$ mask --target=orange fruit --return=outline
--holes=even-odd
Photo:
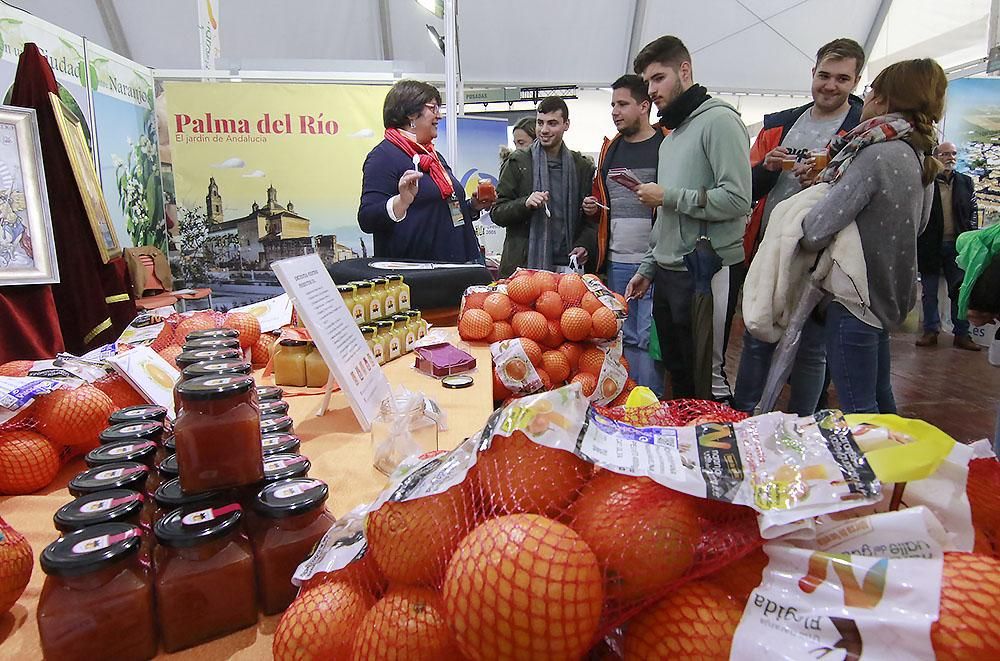
[[[320,585],[336,582],[343,582],[370,596],[377,596],[383,593],[386,585],[386,581],[371,553],[366,549],[364,554],[339,570],[318,573],[303,583],[302,588],[303,593]]]
[[[554,291],[545,291],[540,295],[535,304],[535,309],[544,315],[547,319],[554,320],[559,320],[564,310],[565,306],[560,296]]]
[[[640,661],[668,659],[728,659],[733,636],[742,616],[744,607],[715,585],[701,581],[694,581],[681,586],[655,605],[647,608],[629,622],[622,642],[625,659]]]
[[[552,389],[553,384],[552,380],[547,372],[542,368],[536,368],[536,372],[538,375],[542,383],[542,390],[548,391]]]
[[[537,343],[531,339],[522,337],[519,340],[523,349],[532,365],[536,366],[536,367],[541,365],[542,357],[543,352]]]
[[[691,497],[671,490],[645,477],[626,476],[610,471],[603,471],[588,483],[570,509],[571,519],[570,526],[580,534],[594,552],[604,572],[606,593],[609,598],[626,601],[655,596],[687,572],[694,564],[696,547],[700,538],[697,505]]]
[[[504,400],[511,395],[510,390],[503,384],[495,370],[493,372],[493,401],[500,401]]]
[[[107,419],[116,410],[112,400],[104,393],[89,384],[73,389],[59,389],[37,398],[29,409],[30,414],[39,422],[39,431],[50,440],[60,445],[77,447],[82,450],[88,450],[99,445],[98,434],[106,427]]]
[[[624,406],[627,402],[629,390],[623,388],[622,392],[614,399],[609,402],[607,406],[612,407]]]
[[[269,333],[262,333],[251,349],[251,361],[253,366],[262,366],[267,364],[271,357],[271,353],[274,346],[277,341],[277,337]]]
[[[507,294],[513,302],[527,305],[533,304],[538,297],[539,291],[537,282],[529,275],[522,275],[514,278],[507,284]]]
[[[533,307],[530,305],[528,305],[512,302],[512,315],[515,315],[521,312],[533,311]]]
[[[414,585],[437,585],[443,575],[445,564],[458,543],[472,525],[473,513],[467,488],[461,483],[442,493],[403,502],[390,501],[367,515],[365,527],[366,535],[373,558],[384,575],[391,582]]]
[[[483,303],[483,309],[496,321],[505,321],[509,319],[512,313],[511,302],[507,295],[502,293],[493,293],[486,297]]]
[[[763,572],[768,563],[768,557],[761,547],[757,549],[708,577],[709,581],[723,589],[741,604],[745,604],[753,590],[760,586],[762,579]]]
[[[488,512],[503,514],[526,512],[555,515],[566,508],[590,476],[593,467],[573,453],[540,445],[531,440],[522,431],[516,431],[509,437],[495,436],[489,448],[480,453],[477,463],[476,484],[484,506]]]
[[[575,307],[570,307],[564,311],[561,317],[560,324],[563,335],[567,340],[574,341],[580,341],[586,339],[590,336],[592,323],[591,315],[581,308]]]
[[[606,307],[602,306],[592,313],[592,333],[594,337],[608,339],[615,337],[618,332],[618,321],[613,311]]]
[[[546,337],[542,342],[547,348],[556,349],[565,341],[561,333],[561,327],[559,321],[550,320],[547,322],[548,330]]]
[[[597,310],[605,307],[595,295],[588,290],[582,297],[579,305],[589,313],[593,314]]]
[[[47,486],[54,480],[60,469],[59,449],[44,436],[32,431],[21,429],[20,430],[0,431],[0,494],[11,495],[19,495],[31,493]]]
[[[984,537],[995,550],[1000,551],[1000,509],[997,505],[997,493],[1000,488],[1000,462],[995,458],[986,458],[970,461],[966,492],[970,504],[972,521],[973,526],[979,537]]]
[[[997,629],[1000,624],[1000,560],[990,556],[972,553],[945,553],[944,560],[939,619],[931,626],[931,641],[937,659],[941,661],[1000,658],[1000,638],[997,634]]]
[[[406,659],[416,661],[435,661],[441,659],[454,659],[459,657],[459,651],[445,615],[445,610],[438,593],[426,588],[401,586],[392,588],[363,618],[353,645],[353,659],[370,661],[394,661]]]
[[[596,389],[597,383],[597,378],[592,374],[585,372],[580,372],[572,377],[571,383],[581,383],[583,394],[588,398],[593,394]]]
[[[561,352],[557,350],[551,350],[543,353],[542,358],[542,366],[551,378],[554,383],[560,383],[564,382],[569,378],[570,372],[570,366],[567,357]]]
[[[515,336],[511,325],[505,321],[498,321],[493,324],[492,330],[485,340],[491,344],[497,342],[514,338]]]
[[[366,613],[372,604],[372,597],[361,590],[345,582],[334,581],[321,584],[299,594],[282,616],[275,631],[272,643],[272,653],[276,661],[306,661],[350,658],[355,637]]]
[[[0,365],[0,376],[20,377],[27,376],[29,371],[34,366],[34,361],[28,360],[15,360]]]
[[[591,374],[597,377],[599,376],[605,360],[605,353],[598,347],[591,346],[583,350],[579,360],[579,371]]]
[[[472,292],[465,295],[463,304],[464,306],[463,311],[471,309],[482,309],[486,298],[489,296],[490,292]]]
[[[105,393],[111,400],[116,408],[125,408],[130,406],[146,404],[145,398],[128,383],[121,375],[115,373],[97,380],[93,383],[94,387]]]
[[[169,323],[163,323],[162,327],[156,339],[149,345],[152,350],[158,352],[167,347],[174,344],[182,344],[176,341],[174,330]]]
[[[617,292],[613,292],[613,295],[618,302],[626,309],[628,308],[627,302],[624,296]]]
[[[182,319],[177,325],[174,331],[174,341],[182,345],[186,340],[187,334],[197,330],[204,330],[213,329],[217,327],[216,323],[213,316],[209,314],[197,313]]]
[[[178,369],[176,362],[176,358],[182,351],[182,347],[178,345],[172,345],[163,349],[158,352],[160,356],[176,369]]]
[[[467,309],[460,318],[458,326],[460,335],[462,339],[476,341],[485,339],[491,332],[493,328],[493,319],[488,313],[480,309]]]
[[[537,271],[531,276],[538,289],[539,293],[548,292],[556,292],[557,288],[557,279],[553,273],[545,271]]]
[[[555,521],[531,514],[516,514],[488,520],[463,539],[449,563],[443,590],[443,601],[460,649],[468,658],[489,660],[579,659],[585,654],[597,632],[603,600],[600,571],[594,554],[573,530]]]
[[[7,613],[20,597],[28,583],[32,572],[33,564],[32,548],[26,538],[0,518],[0,617]]]
[[[546,319],[541,313],[533,311],[528,311],[515,314],[513,318],[513,330],[517,336],[528,338],[537,342],[545,340],[548,334],[548,327]]]
[[[224,318],[222,324],[222,328],[230,328],[238,331],[240,346],[243,350],[253,347],[261,335],[261,328],[259,320],[254,315],[243,312],[230,312]]]
[[[566,356],[569,363],[571,372],[574,372],[578,370],[580,358],[584,349],[582,346],[576,343],[569,342],[565,342],[557,349]]]
[[[578,305],[583,297],[589,291],[581,276],[574,274],[566,274],[559,280],[558,287],[558,293],[567,305]]]

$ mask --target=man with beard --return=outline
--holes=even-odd
[[[863,100],[852,94],[866,61],[863,47],[852,39],[838,38],[824,45],[817,51],[811,86],[813,102],[764,116],[762,127],[751,150],[754,210],[744,238],[744,248],[748,264],[756,250],[775,206],[802,190],[802,180],[815,174],[813,154],[824,149],[833,137],[844,134],[859,124]],[[825,341],[822,326],[814,319],[808,319],[805,325],[790,377],[789,411],[803,416],[815,412],[826,384]],[[745,332],[733,404],[736,409],[752,412],[761,398],[776,344],[762,341]],[[793,169],[782,169],[792,161],[796,162]]]
[[[507,228],[500,268],[501,277],[507,277],[518,267],[555,271],[564,270],[570,263],[570,258],[575,257],[578,264],[593,272],[596,260],[590,257],[595,251],[596,222],[581,212],[582,198],[590,192],[595,166],[582,155],[564,146],[563,137],[569,126],[569,112],[564,100],[557,97],[546,97],[537,106],[535,127],[537,139],[530,147],[513,151],[503,168],[497,186],[497,200],[491,211],[491,218],[497,225]]]
[[[656,220],[650,240],[651,247],[626,288],[626,298],[641,297],[654,282],[653,311],[664,363],[671,376],[673,397],[696,397],[726,400],[731,396],[724,372],[724,353],[738,291],[745,273],[742,239],[751,202],[751,175],[749,161],[749,137],[738,112],[732,106],[710,97],[704,87],[694,83],[691,56],[679,38],[665,35],[646,45],[635,58],[634,69],[647,83],[649,95],[659,111],[660,123],[672,133],[664,138],[659,151],[657,182],[640,185],[636,192],[644,205],[656,210]],[[723,265],[711,276],[712,316],[695,324],[692,313],[696,289],[696,276],[688,270],[684,256],[692,255],[702,235],[708,240]],[[711,342],[711,385],[696,389],[695,335],[701,342],[707,335]]]
[[[653,217],[651,210],[642,204],[634,191],[608,176],[610,169],[628,168],[641,183],[655,182],[659,147],[668,131],[651,125],[649,115],[652,104],[644,82],[639,75],[623,75],[612,84],[611,116],[619,133],[613,138],[604,140],[591,195],[583,199],[583,210],[586,215],[598,218],[596,271],[606,274],[608,285],[613,291],[623,294],[628,283],[635,274],[648,249]],[[647,386],[659,397],[663,396],[665,382],[662,364],[653,360],[648,351],[652,318],[652,287],[641,298],[628,302],[628,314],[623,327],[623,350],[630,367],[630,376],[640,385]]]

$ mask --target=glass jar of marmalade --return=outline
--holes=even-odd
[[[420,310],[411,310],[406,313],[412,318],[416,320],[418,327],[417,340],[422,339],[427,334],[428,326],[427,322],[423,320]]]
[[[273,454],[268,456],[264,466],[264,483],[269,483],[285,479],[306,477],[311,467],[311,462],[302,454]]]
[[[418,339],[420,325],[419,320],[407,313],[403,313],[407,320],[406,327],[404,349],[405,352],[411,352],[414,348],[415,343]]]
[[[402,314],[392,315],[391,319],[394,325],[393,331],[399,341],[400,347],[400,354],[402,355],[408,352],[412,349],[412,341],[409,348],[407,346],[407,336],[410,319],[408,315]]]
[[[255,516],[250,535],[256,569],[258,592],[263,613],[268,615],[278,613],[286,609],[296,596],[297,588],[291,580],[299,564],[305,560],[316,543],[328,531],[335,521],[324,506],[328,496],[328,487],[324,482],[313,479],[286,479],[269,484],[262,488],[252,503]]]
[[[115,424],[99,433],[99,441],[101,445],[113,443],[130,442],[139,443],[148,441],[157,444],[162,441],[163,431],[163,424],[155,421],[136,421]]]
[[[373,283],[366,281],[355,281],[350,283],[355,286],[354,306],[352,310],[352,316],[359,325],[371,322],[377,319],[372,319],[371,314],[372,295]]]
[[[125,489],[145,493],[145,485],[151,469],[138,462],[118,462],[100,466],[83,471],[70,480],[68,484],[68,490],[71,495],[77,497],[92,493],[114,489]]]
[[[397,299],[397,289],[392,279],[392,276],[386,276],[383,278],[386,282],[384,289],[385,290],[383,308],[384,316],[389,317],[398,312]]]
[[[257,483],[263,478],[263,467],[259,415],[256,405],[253,379],[245,376],[198,377],[179,384],[177,388],[181,403],[181,412],[175,424],[176,457],[180,471],[181,483],[185,491],[194,493]]]
[[[274,378],[276,384],[302,387],[306,386],[307,382],[305,359],[308,352],[308,343],[301,340],[285,339],[279,341],[279,349],[273,359]]]
[[[407,284],[402,276],[399,276],[399,287],[397,295],[397,307],[399,312],[405,312],[411,309],[410,294],[410,286]]]
[[[167,408],[157,405],[147,404],[145,405],[136,405],[120,409],[111,414],[108,420],[108,424],[112,426],[125,423],[133,423],[147,421],[158,422],[162,424],[166,421]]]
[[[134,491],[122,489],[113,489],[80,496],[59,508],[52,519],[57,530],[64,533],[104,523],[125,523],[138,526],[148,530],[150,526],[150,519],[143,516],[145,500],[142,494]]]
[[[391,310],[387,310],[389,314],[396,314],[401,312],[399,305],[399,293],[401,288],[402,276],[394,274],[385,276],[388,282],[387,287],[387,309],[391,300]]]
[[[187,367],[183,370],[180,377],[180,381],[185,381],[194,378],[198,378],[208,376],[229,375],[248,376],[252,375],[252,364],[241,361],[230,361],[208,361],[194,364]]]
[[[153,604],[153,591],[148,575],[139,562],[142,533],[139,527],[123,523],[105,523],[68,533],[45,548],[38,559],[46,576],[39,599],[36,615],[43,655],[47,659],[148,659],[157,655],[157,638]]]
[[[257,620],[254,568],[250,545],[241,530],[242,513],[239,505],[235,503],[200,509],[196,506],[181,508],[167,514],[154,525],[158,545],[154,551],[155,589],[159,628],[164,648],[168,652],[175,652],[253,625]]]
[[[262,435],[291,432],[293,427],[293,419],[286,414],[275,417],[260,420],[259,428]]]
[[[287,414],[289,408],[288,403],[283,400],[261,402],[258,406],[261,416],[272,414],[276,414],[283,415]]]
[[[189,366],[199,362],[215,361],[219,360],[232,361],[242,361],[243,357],[240,351],[236,349],[209,349],[204,348],[188,351],[184,351],[176,356],[175,363],[181,371]]]
[[[157,469],[164,459],[175,454],[176,450],[175,440],[174,436],[171,434],[164,437],[162,442],[158,449],[155,459],[154,460]]]
[[[307,387],[325,387],[329,378],[329,369],[317,347],[313,346],[305,359]]]
[[[282,399],[284,392],[279,386],[258,385],[256,388],[258,402],[272,401]]]
[[[182,351],[190,351],[202,349],[239,349],[239,342],[237,338],[218,337],[216,338],[202,338],[186,341],[182,346]]]
[[[370,319],[374,321],[382,318],[386,316],[385,307],[386,288],[387,280],[384,278],[377,277],[370,280],[373,286],[372,289],[371,300],[369,304]]]
[[[205,329],[192,331],[186,334],[184,341],[187,342],[199,339],[212,338],[239,338],[239,331],[231,328],[216,328],[214,329]]]
[[[151,469],[155,466],[154,461],[158,446],[150,441],[135,442],[129,441],[104,444],[88,452],[84,458],[86,465],[91,468],[124,462],[136,462],[144,465]],[[151,470],[144,486],[147,492],[152,492],[159,484],[159,477],[155,471]]]
[[[212,501],[218,501],[224,497],[224,491],[212,491],[195,494],[188,494],[182,490],[179,479],[175,478],[161,484],[154,493],[153,497],[155,505],[152,517],[152,523],[157,522],[170,512],[178,508],[191,506]],[[208,505],[200,505],[204,507]]]
[[[295,454],[299,452],[301,444],[301,439],[293,434],[283,433],[266,434],[262,438],[262,451],[266,462],[268,456],[276,454]]]

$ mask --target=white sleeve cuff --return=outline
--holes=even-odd
[[[400,196],[396,195],[391,197],[387,200],[386,209],[387,214],[393,221],[398,223],[405,219],[406,215],[405,212],[402,217],[397,218],[394,213],[393,208],[394,201]]]

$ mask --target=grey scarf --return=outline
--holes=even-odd
[[[534,211],[530,220],[527,268],[553,270],[551,224],[559,219],[546,217],[544,205]],[[567,210],[566,218],[562,219],[565,224],[565,234],[569,248],[574,248],[575,231],[575,221],[580,215],[580,205],[577,170],[571,151],[562,144],[560,154],[563,173],[565,204],[560,206]],[[537,139],[530,147],[533,165],[533,191],[550,191],[547,155]]]

